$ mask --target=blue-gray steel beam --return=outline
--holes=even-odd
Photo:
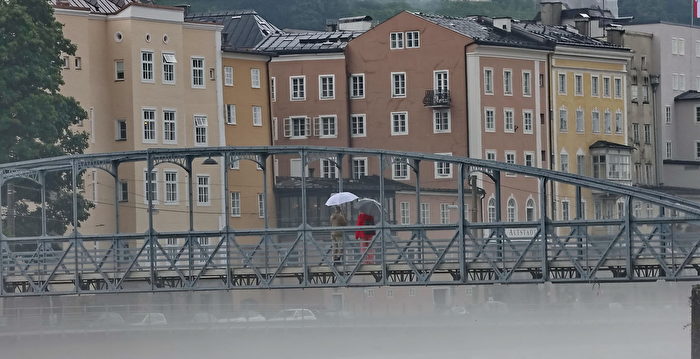
[[[386,254],[386,237],[388,234],[386,228],[386,222],[389,218],[385,218],[385,212],[384,207],[386,203],[385,192],[384,169],[385,171],[385,158],[384,154],[380,154],[379,159],[379,187],[380,197],[379,201],[380,205],[380,214],[379,218],[381,226],[379,234],[381,232],[380,238],[381,256],[382,284],[386,286],[388,273],[387,269]]]
[[[548,237],[550,232],[548,228],[547,211],[547,178],[539,178],[539,201],[540,223],[541,249],[541,263],[542,281],[549,281],[548,251]]]
[[[465,202],[464,204],[465,187],[464,183],[466,179],[465,174],[466,170],[464,164],[460,163],[458,166],[458,206],[459,216],[458,214],[459,225],[458,234],[459,238],[458,245],[459,249],[458,258],[460,266],[459,270],[460,276],[460,280],[462,283],[466,283],[466,278],[467,274],[466,270],[465,249],[465,236],[467,219],[465,216]],[[474,191],[474,187],[470,190]]]
[[[307,202],[306,204],[307,192],[306,183],[307,179],[307,175],[306,171],[308,167],[308,155],[306,150],[302,149],[300,153],[302,167],[301,172],[301,184],[302,198],[301,202],[302,218],[301,231],[303,271],[303,285],[308,287],[309,283],[308,273],[307,240],[307,228],[308,224],[307,211]],[[286,263],[282,263],[283,266]],[[294,248],[293,246],[290,251]]]
[[[4,249],[4,241],[5,239],[3,221],[0,217],[0,296],[3,296],[5,291],[4,280],[5,272],[4,265],[4,260],[5,256]],[[0,169],[0,210],[2,210],[2,199],[5,195],[4,190],[4,171]]]
[[[73,245],[75,248],[75,257],[74,261],[75,269],[75,292],[81,292],[80,282],[80,278],[79,257],[78,247],[77,243],[79,239],[78,228],[78,223],[77,184],[78,168],[77,164],[75,160],[72,161],[71,179],[72,197],[72,215],[73,237]]]
[[[156,194],[155,187],[153,180],[154,164],[150,150],[147,154],[146,164],[147,168],[146,183],[145,181],[146,188],[148,212],[148,224],[147,241],[149,247],[150,275],[151,289],[154,290],[156,289],[155,283],[156,279],[156,269],[154,237],[153,208],[153,198]]]

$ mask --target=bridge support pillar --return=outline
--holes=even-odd
[[[696,285],[692,287],[691,298],[691,359],[700,359],[700,285]]]

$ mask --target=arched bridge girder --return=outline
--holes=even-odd
[[[266,159],[313,158],[313,166],[327,159],[336,175],[324,174],[337,179],[323,182],[301,170],[301,182],[292,182],[291,189],[276,181],[275,191],[267,191],[267,181],[256,191],[265,210],[259,210],[260,224],[249,228],[237,222],[231,192],[240,191],[227,177],[211,186],[222,185],[223,210],[209,210],[209,216],[220,216],[220,227],[203,229],[197,228],[195,186],[202,186],[189,177],[188,207],[178,213],[151,197],[121,204],[116,196],[112,207],[129,209],[148,221],[132,233],[91,233],[85,228],[62,235],[33,237],[4,233],[0,238],[0,296],[225,289],[290,288],[511,283],[700,280],[700,225],[700,204],[649,190],[573,174],[511,164],[453,156],[370,149],[302,146],[256,146],[165,149],[59,157],[0,165],[0,182],[27,173],[82,170],[88,163],[114,167],[133,162],[144,168],[180,167],[191,177],[197,173],[202,159],[220,159],[207,163],[228,166],[231,162],[247,158],[256,164],[264,182],[273,166],[266,166]],[[384,203],[377,213],[376,225],[330,227],[324,210],[311,200],[345,189],[361,192]],[[466,179],[476,172],[487,175],[498,199],[493,207],[481,202],[488,188],[468,188],[474,183]],[[179,215],[189,219],[189,230],[158,229],[159,218]],[[556,188],[573,188],[572,205],[564,207]],[[511,202],[519,192],[529,191],[527,206],[518,210]],[[352,160],[370,159],[361,170],[375,180],[364,182]],[[532,183],[529,187],[515,188],[509,178],[514,174]],[[404,160],[413,175],[402,178],[395,168]],[[430,221],[430,204],[440,207],[440,221]],[[147,177],[140,186],[158,189],[158,179]],[[302,208],[288,210],[281,200],[285,195]],[[357,232],[375,232],[366,240],[356,240],[353,235]],[[334,246],[330,240],[332,232],[342,233],[343,240]],[[268,213],[266,204],[275,199],[276,213]],[[284,216],[301,216],[291,226]],[[614,206],[613,210],[598,207],[597,201]],[[112,227],[120,229],[118,209]],[[0,206],[6,214],[7,204]]]

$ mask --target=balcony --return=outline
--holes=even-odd
[[[451,99],[449,90],[445,91],[439,91],[431,89],[432,90],[426,90],[425,96],[423,102],[426,107],[450,107]]]

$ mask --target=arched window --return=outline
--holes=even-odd
[[[488,222],[495,222],[496,218],[496,202],[494,198],[490,198],[488,202]]]
[[[516,220],[516,202],[514,198],[510,198],[507,203],[507,221],[510,222],[515,222]]]
[[[526,221],[534,221],[535,219],[535,204],[533,199],[529,199],[526,203]]]

